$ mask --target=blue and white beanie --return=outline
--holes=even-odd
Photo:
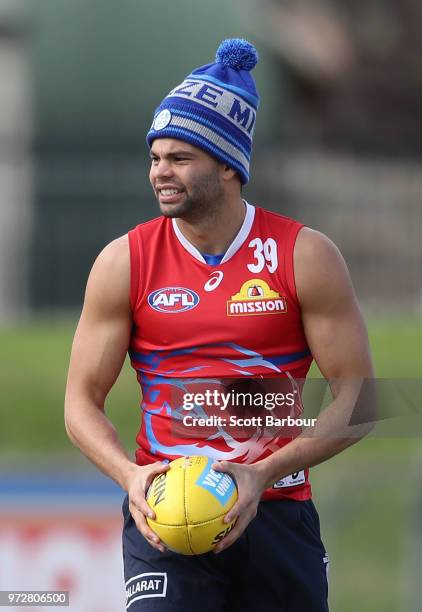
[[[239,173],[242,184],[248,183],[252,141],[259,99],[254,81],[250,73],[258,61],[258,53],[253,45],[242,39],[229,39],[222,42],[217,51],[215,63],[207,64],[196,69],[178,86],[171,90],[156,110],[151,128],[147,135],[148,147],[156,138],[176,138],[201,148]]]

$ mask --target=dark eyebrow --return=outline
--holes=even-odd
[[[170,156],[188,156],[190,157],[194,155],[191,151],[180,149],[182,150],[178,150],[170,154]]]
[[[187,157],[191,158],[195,155],[191,152],[186,150],[178,150],[165,155],[164,157],[171,159],[178,157]],[[151,158],[156,157],[159,155],[152,150],[150,150],[150,156]]]

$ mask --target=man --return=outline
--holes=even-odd
[[[367,335],[344,261],[335,246],[324,236],[292,220],[250,205],[241,199],[241,188],[249,179],[249,164],[258,97],[250,72],[257,62],[256,50],[248,42],[234,38],[221,44],[215,62],[198,68],[168,95],[158,108],[147,138],[151,154],[150,180],[163,216],[141,225],[107,246],[96,260],[89,278],[84,306],[73,345],[66,397],[66,427],[72,441],[101,469],[128,492],[124,507],[124,564],[128,591],[127,608],[135,610],[211,611],[253,610],[303,612],[328,610],[326,567],[328,559],[320,538],[318,517],[311,500],[308,468],[330,458],[352,444],[364,432],[349,436],[347,426],[357,393],[352,381],[372,377]],[[313,357],[331,386],[334,400],[318,421],[313,435],[238,438],[234,432],[195,433],[185,439],[172,426],[177,418],[181,389],[187,390],[197,380],[259,380],[288,382],[296,390],[306,375]],[[238,520],[213,553],[190,558],[168,550],[148,525],[145,517],[154,515],[144,496],[154,476],[168,470],[167,462],[181,455],[204,454],[215,460],[214,469],[232,473],[238,485],[238,501],[224,520]],[[104,410],[105,399],[120,371],[128,350],[143,391],[143,412],[135,463],[127,456]],[[130,588],[143,580],[144,590]]]

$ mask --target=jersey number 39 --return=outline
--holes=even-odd
[[[264,242],[259,238],[255,238],[247,245],[251,248],[255,248],[253,254],[255,259],[255,263],[248,264],[248,270],[253,273],[260,273],[264,268],[265,265],[270,273],[272,273],[277,269],[278,265],[277,245],[275,240],[273,238],[269,238]]]

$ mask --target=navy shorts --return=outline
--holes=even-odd
[[[254,612],[328,612],[328,583],[327,579],[328,559],[321,539],[318,514],[312,501],[277,500],[261,502],[256,516],[239,539],[230,547],[219,554],[209,553],[197,556],[185,556],[169,551],[161,553],[150,546],[137,529],[128,509],[127,496],[123,504],[124,525],[123,536],[123,550],[127,600],[125,608],[131,612]]]

